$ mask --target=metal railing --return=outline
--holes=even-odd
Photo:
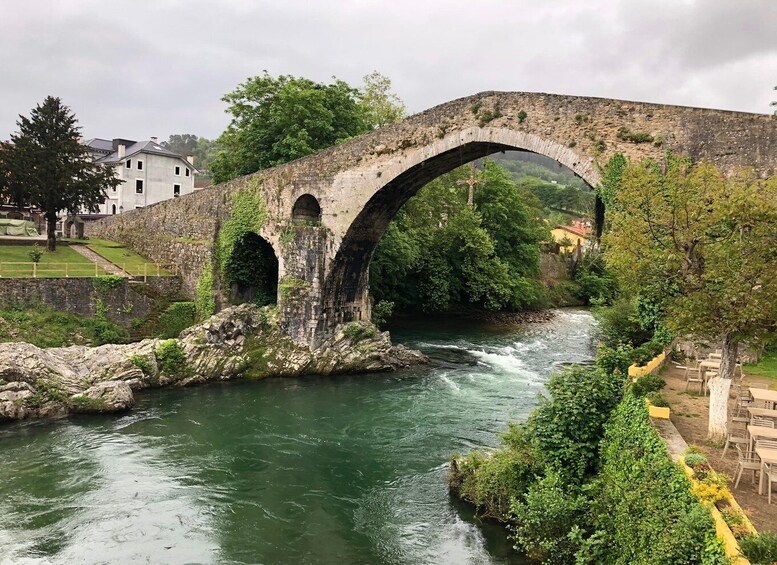
[[[144,283],[149,276],[171,276],[176,275],[178,271],[176,265],[168,265],[148,262],[142,263],[131,263],[115,264],[117,272],[111,273],[96,263],[91,264],[85,263],[45,263],[23,262],[0,262],[0,278],[48,278],[93,277],[113,274],[135,278],[143,277]]]

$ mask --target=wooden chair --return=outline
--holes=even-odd
[[[750,441],[747,435],[746,425],[742,425],[744,422],[737,422],[732,419],[729,421],[728,428],[728,432],[726,442],[723,451],[722,457],[725,458],[727,450],[731,444],[749,446]]]
[[[701,376],[698,365],[698,361],[694,362],[695,366],[691,366],[691,359],[689,359],[686,366],[677,365],[677,369],[685,369],[685,380],[686,382],[684,391],[687,391],[690,383],[699,383],[699,394],[702,394],[704,386],[704,382]]]
[[[755,484],[756,473],[759,473],[761,468],[761,462],[754,451],[747,451],[743,450],[740,444],[735,444],[738,457],[737,466],[735,472],[735,482],[734,489],[738,488],[741,477],[744,471],[752,471],[752,482]]]
[[[751,425],[764,427],[771,428],[775,428],[775,423],[773,419],[767,417],[761,416],[756,416],[751,417]]]
[[[741,416],[742,413],[746,411],[748,407],[753,405],[753,399],[749,392],[750,391],[739,383],[735,388],[735,394],[736,394],[734,407],[735,411],[735,418],[743,418],[748,421],[750,419],[746,416]]]
[[[769,464],[765,466],[764,475],[767,481],[767,501],[769,505],[771,504],[772,486],[773,483],[777,482],[777,464]]]

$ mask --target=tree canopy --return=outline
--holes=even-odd
[[[374,70],[373,72],[363,77],[363,85],[359,92],[359,105],[365,117],[366,122],[374,128],[382,127],[399,121],[406,117],[406,109],[404,104],[398,96],[391,91],[391,79]]]
[[[763,339],[777,331],[777,279],[773,275],[777,260],[777,178],[761,179],[748,172],[739,172],[728,179],[710,163],[692,164],[687,160],[669,155],[664,164],[649,160],[639,163],[629,163],[622,169],[618,189],[608,195],[611,201],[607,211],[610,228],[603,241],[607,260],[632,290],[649,292],[653,300],[661,300],[668,326],[677,332],[720,342],[724,350],[719,389],[712,385],[710,409],[710,436],[716,438],[725,437],[726,401],[739,343],[744,339]]]
[[[376,300],[392,301],[401,309],[419,309],[429,312],[444,311],[454,305],[464,305],[491,310],[506,309],[522,309],[535,306],[542,301],[543,289],[537,278],[539,273],[539,242],[547,239],[549,235],[541,220],[541,210],[537,200],[514,184],[506,172],[491,161],[486,161],[483,170],[478,173],[481,181],[475,193],[475,209],[468,207],[466,188],[456,182],[468,176],[469,171],[465,166],[442,176],[427,185],[401,209],[378,245],[370,268],[372,293]]]
[[[262,75],[250,78],[222,98],[228,105],[227,111],[232,117],[230,124],[218,139],[220,150],[211,165],[214,181],[221,182],[262,169],[272,167],[316,152],[349,138],[368,131],[370,127],[359,104],[358,91],[342,81],[334,79],[330,84],[317,83],[305,78],[282,75],[276,78],[265,71]]]
[[[84,208],[93,212],[106,199],[105,191],[117,186],[121,181],[115,177],[113,169],[95,164],[86,145],[80,143],[80,132],[75,115],[59,98],[50,96],[32,110],[29,118],[22,115],[17,123],[19,131],[11,136],[11,142],[0,154],[6,174],[6,191],[12,202],[19,206],[30,205],[41,208],[47,221],[48,233],[47,249],[54,250],[56,245],[55,228],[59,212],[64,211],[75,213]]]
[[[185,156],[192,155],[194,158],[194,164],[203,176],[209,176],[209,168],[211,159],[215,156],[217,148],[216,142],[203,137],[191,134],[174,134],[169,136],[169,140],[161,143],[165,148]]]

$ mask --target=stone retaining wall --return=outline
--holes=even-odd
[[[130,282],[126,278],[113,288],[107,288],[99,283],[100,277],[90,278],[0,278],[0,309],[16,305],[30,306],[38,304],[43,304],[58,310],[82,316],[95,316],[100,300],[105,310],[105,317],[127,328],[131,325],[132,320],[146,317],[160,300],[169,300],[181,294],[181,280],[177,277],[148,277],[148,283]]]

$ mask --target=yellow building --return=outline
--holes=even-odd
[[[579,247],[584,250],[591,236],[591,227],[585,222],[575,220],[573,224],[568,226],[556,225],[551,231],[552,238],[557,244],[561,244],[564,239],[571,241],[569,245],[559,247],[559,252],[565,252],[570,253],[575,251]]]

